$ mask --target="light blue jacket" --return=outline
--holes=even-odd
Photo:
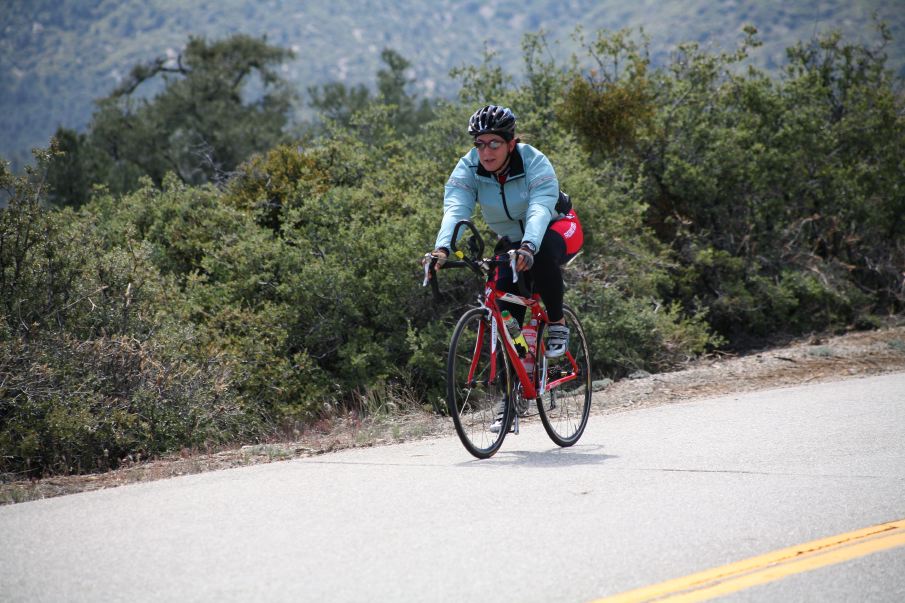
[[[443,217],[435,248],[450,248],[452,234],[456,223],[473,215],[476,201],[480,203],[483,218],[491,229],[499,236],[507,236],[513,241],[531,242],[538,251],[549,223],[558,215],[554,209],[559,196],[559,185],[554,169],[546,156],[528,144],[517,144],[511,158],[510,171],[504,185],[500,185],[495,176],[487,171],[480,165],[477,149],[473,149],[460,159],[445,186]],[[466,232],[460,229],[460,236]]]

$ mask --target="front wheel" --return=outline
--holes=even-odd
[[[565,323],[570,332],[568,349],[563,356],[556,358],[546,358],[539,353],[538,366],[538,377],[545,378],[544,386],[545,390],[537,401],[540,416],[544,427],[551,440],[559,446],[566,447],[573,445],[579,440],[587,424],[590,410],[592,393],[591,382],[590,351],[582,327],[575,313],[568,306],[564,306]],[[543,341],[543,324],[538,333],[538,340]]]
[[[476,308],[465,313],[456,325],[450,345],[447,367],[447,405],[458,435],[465,448],[474,456],[482,459],[490,457],[498,451],[508,431],[514,415],[510,401],[512,392],[508,357],[505,352],[498,333],[493,333],[487,310]],[[494,427],[494,423],[502,410],[502,424]],[[496,345],[492,346],[493,338],[497,338]]]

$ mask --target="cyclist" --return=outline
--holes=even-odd
[[[546,356],[552,358],[563,355],[568,345],[569,331],[564,323],[563,304],[564,287],[561,266],[576,255],[583,241],[581,226],[566,196],[560,192],[558,180],[549,159],[538,150],[516,138],[516,116],[509,108],[488,104],[477,110],[469,119],[468,132],[474,139],[474,148],[460,159],[445,186],[443,217],[434,250],[425,256],[424,262],[436,257],[436,267],[440,269],[450,253],[451,237],[456,223],[472,216],[476,202],[480,204],[483,217],[488,225],[500,238],[496,251],[518,250],[516,270],[524,273],[540,295],[550,322],[547,332]],[[508,267],[500,270],[498,277],[504,290],[517,294],[518,288]],[[525,307],[514,304],[503,304],[520,323],[524,319]]]

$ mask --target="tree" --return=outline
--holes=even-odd
[[[108,173],[112,164],[111,159],[92,144],[87,134],[65,128],[59,127],[51,140],[51,145],[46,159],[43,164],[46,168],[47,200],[56,206],[69,206],[77,208],[85,204],[89,199],[93,185],[98,174]]]
[[[654,111],[653,95],[648,77],[649,61],[646,38],[641,46],[631,38],[629,29],[613,33],[599,31],[595,41],[587,46],[588,53],[595,60],[595,66],[587,73],[577,71],[573,73],[559,109],[562,120],[572,126],[580,142],[589,152],[606,155],[634,146],[637,133],[650,124]]]
[[[309,87],[308,91],[311,97],[310,105],[320,112],[322,116],[343,126],[349,126],[353,115],[366,108],[371,101],[370,90],[363,83],[353,87],[348,87],[341,82],[332,82],[319,87],[315,86]]]
[[[410,86],[416,82],[407,74],[411,63],[395,50],[386,47],[381,53],[381,59],[385,66],[377,71],[377,94],[372,97],[369,89],[363,83],[350,88],[340,82],[334,82],[318,87],[310,87],[308,91],[311,97],[310,105],[319,111],[323,117],[343,127],[352,126],[356,115],[362,115],[379,107],[384,109],[382,119],[392,123],[395,131],[401,134],[412,134],[421,124],[433,118],[433,110],[429,102],[425,99],[418,101],[417,96],[409,91]]]
[[[134,67],[128,78],[109,95],[99,101],[85,141],[63,131],[61,141],[69,153],[51,164],[50,181],[63,181],[75,166],[90,171],[89,182],[106,184],[114,193],[136,189],[139,177],[146,175],[159,185],[167,172],[174,172],[184,183],[195,184],[219,181],[253,153],[267,150],[281,141],[294,95],[275,67],[293,55],[290,51],[266,44],[266,40],[236,34],[224,40],[209,43],[202,38],[191,37],[183,52],[174,60],[160,58]],[[90,152],[100,154],[103,161],[90,161],[76,155]],[[162,86],[162,90],[152,97],[149,91]],[[81,202],[81,194],[76,194],[71,200]]]

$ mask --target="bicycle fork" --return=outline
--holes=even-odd
[[[505,354],[505,350],[499,350],[497,343],[497,336],[500,331],[495,315],[485,306],[484,310],[489,315],[490,321],[490,376],[489,381],[496,379],[502,379],[509,375],[496,375],[496,354],[501,353]],[[509,432],[519,434],[519,418],[514,398],[518,394],[510,387],[507,403],[515,417]],[[478,347],[480,347],[480,343],[482,336],[478,336]],[[474,364],[478,355],[476,350]],[[482,323],[481,329],[485,328]]]

